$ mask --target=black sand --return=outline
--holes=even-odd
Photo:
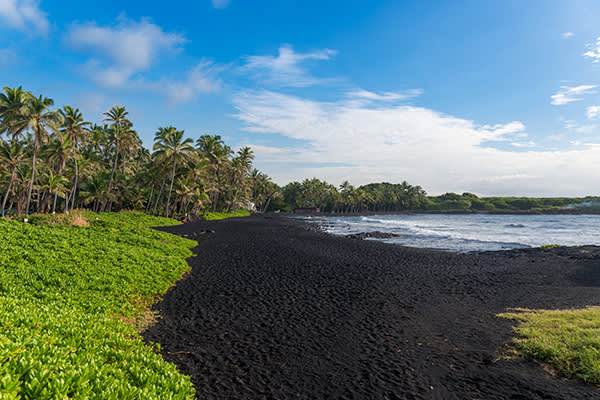
[[[327,235],[313,230],[303,223],[279,217],[256,217],[187,225],[165,229],[200,241],[191,260],[192,273],[176,285],[157,306],[163,318],[143,334],[147,340],[161,343],[164,358],[175,363],[182,372],[191,376],[200,399],[600,399],[600,388],[554,377],[533,361],[506,361],[502,357],[512,337],[511,322],[494,316],[509,307],[561,308],[600,304],[600,248],[594,247],[459,254],[409,248]],[[215,233],[197,234],[208,228]]]

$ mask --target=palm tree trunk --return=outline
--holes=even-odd
[[[219,184],[220,168],[218,164],[217,163],[216,174],[216,187],[213,203],[213,212],[217,211],[216,210],[219,194]]]
[[[7,190],[2,203],[2,207],[1,214],[3,218],[5,215],[5,209],[6,205],[12,185],[13,184],[16,173],[16,167],[12,172],[11,176]]]
[[[269,197],[267,202],[266,203],[266,204],[263,209],[262,212],[263,213],[267,212],[269,206],[271,201],[272,197]]]
[[[54,196],[53,207],[52,211],[53,215],[55,213],[56,205],[58,194],[59,193],[55,193]]]
[[[161,188],[158,196],[157,197],[154,207],[153,214],[156,215],[157,213],[159,201],[162,196],[162,195],[164,188],[165,180],[163,177],[163,180],[161,184]]]
[[[171,179],[170,186],[167,199],[166,208],[165,206],[166,214],[167,219],[169,216],[169,207],[171,195],[172,190],[174,181],[176,166],[176,159],[174,156],[174,161],[172,170],[172,174]]]
[[[149,198],[147,202],[146,210],[146,214],[149,210],[152,202],[154,188],[154,184],[152,184],[151,188],[151,192]]]
[[[78,160],[76,157],[75,162],[75,179],[71,194],[72,200],[71,210],[75,209],[75,201],[77,189],[78,181]],[[66,200],[68,204],[68,200],[66,198]]]
[[[29,214],[29,210],[32,191],[33,187],[33,183],[35,178],[35,167],[36,159],[37,147],[34,143],[34,149],[32,159],[32,166],[31,179],[29,183],[28,191],[27,196],[26,205],[24,210],[27,215]]]
[[[115,157],[111,174],[108,187],[107,189],[107,193],[109,196],[112,191],[112,186],[114,178],[114,175],[117,167],[119,151],[118,132],[117,130],[116,134]],[[102,212],[106,211],[105,210],[106,203],[108,202],[108,198],[103,205],[101,211]],[[112,200],[111,202],[111,208],[112,206]]]

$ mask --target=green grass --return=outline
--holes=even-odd
[[[545,250],[551,249],[554,248],[560,247],[560,245],[558,244],[548,244],[546,245],[540,246],[540,249]]]
[[[502,314],[498,316],[519,321],[519,325],[514,328],[519,336],[514,341],[514,349],[516,354],[523,357],[538,360],[550,365],[564,377],[579,379],[592,384],[600,384],[600,307],[589,307],[584,309],[568,310],[516,310],[512,312]]]
[[[244,209],[242,209],[237,211],[228,213],[224,212],[209,212],[204,215],[204,219],[207,220],[217,220],[229,218],[234,217],[241,217],[250,216],[251,214],[250,212]]]
[[[78,398],[115,399],[193,399],[194,391],[189,378],[178,373],[174,365],[166,362],[149,346],[143,343],[133,324],[125,322],[135,320],[189,268],[185,260],[195,242],[148,228],[153,226],[178,224],[173,220],[151,217],[138,212],[96,214],[82,213],[90,222],[88,227],[70,226],[70,219],[62,216],[29,216],[30,223],[0,219],[0,349],[0,399],[55,399]]]

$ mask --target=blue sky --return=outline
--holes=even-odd
[[[77,105],[89,121],[100,122],[102,113],[116,103],[126,106],[143,141],[150,148],[156,128],[172,123],[194,138],[207,133],[221,134],[233,147],[251,145],[256,152],[256,165],[280,183],[316,176],[337,184],[346,179],[357,185],[375,181],[420,183],[431,194],[468,191],[484,195],[597,195],[600,184],[600,27],[600,4],[596,1],[353,1],[286,1],[198,0],[185,5],[151,1],[103,2],[0,0],[0,72],[3,86],[17,86],[52,97],[57,105]]]

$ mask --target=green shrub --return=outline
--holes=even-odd
[[[48,217],[31,216],[29,224],[0,218],[0,311],[0,398],[49,399],[59,398],[146,399],[192,399],[194,392],[189,377],[181,376],[172,364],[167,363],[148,346],[144,344],[133,326],[124,322],[143,311],[156,297],[161,295],[189,268],[184,259],[192,254],[189,249],[196,242],[148,228],[152,226],[177,224],[176,221],[129,212],[100,214],[82,213],[89,222],[89,226],[70,226],[72,221],[64,216]]]

